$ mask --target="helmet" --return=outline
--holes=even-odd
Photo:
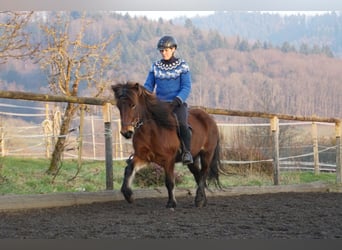
[[[177,48],[177,42],[175,38],[171,36],[163,36],[158,42],[157,47],[159,50],[169,48]]]

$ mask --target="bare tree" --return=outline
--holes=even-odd
[[[84,16],[80,19],[76,21],[81,23],[77,32],[72,32],[71,22],[67,13],[61,12],[54,17],[57,19],[52,21],[50,16],[49,24],[41,25],[46,37],[46,46],[41,53],[41,67],[47,71],[48,80],[50,89],[53,93],[68,96],[78,96],[81,84],[86,87],[87,91],[91,91],[94,97],[101,96],[108,87],[111,82],[111,71],[118,60],[119,50],[115,49],[110,53],[106,51],[108,47],[114,39],[113,35],[106,38],[93,44],[87,43],[85,38],[87,29],[91,22]],[[56,173],[61,162],[61,156],[64,150],[67,136],[72,118],[80,106],[76,104],[68,103],[65,110],[60,130],[60,135],[55,145],[48,173]]]
[[[39,44],[33,45],[30,40],[30,35],[25,29],[31,19],[33,12],[19,12],[5,11],[1,11],[0,14],[0,64],[6,63],[10,59],[25,59],[33,56],[38,50]]]

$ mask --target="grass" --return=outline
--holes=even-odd
[[[38,194],[60,192],[76,192],[83,191],[94,192],[106,189],[105,183],[106,181],[105,166],[105,162],[101,161],[85,161],[81,169],[76,178],[73,178],[77,171],[77,162],[72,160],[65,160],[57,176],[48,175],[46,172],[49,166],[49,161],[44,159],[5,157],[0,160],[0,195],[13,194]],[[220,174],[220,179],[223,187],[236,186],[258,186],[273,185],[273,177],[265,174],[248,172],[250,173],[238,174],[226,176]],[[280,184],[295,184],[319,181],[327,183],[336,183],[336,173],[322,173],[316,176],[313,172],[303,171],[296,171],[294,172],[281,172],[280,177]],[[177,187],[188,188],[195,188],[196,186],[193,177],[187,168],[180,164],[176,164],[176,171],[181,178],[181,182],[177,184]],[[114,190],[118,190],[120,188],[122,181],[125,164],[125,161],[113,161]],[[141,188],[134,185],[133,188]]]
[[[64,192],[93,191],[98,191],[106,189],[105,163],[101,161],[86,161],[82,166],[81,170],[75,178],[73,178],[77,172],[77,162],[72,160],[65,160],[62,165],[57,176],[50,175],[45,172],[49,166],[49,161],[46,159],[33,159],[23,158],[5,157],[2,162],[2,167],[0,167],[0,194],[34,194],[41,193]],[[113,162],[114,188],[118,189],[121,182],[124,165],[124,162]]]

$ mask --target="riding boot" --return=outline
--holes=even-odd
[[[180,136],[183,143],[182,142],[183,148],[182,161],[184,165],[190,164],[193,163],[193,159],[190,151],[191,139],[191,132],[190,132],[188,127],[183,125],[180,125]]]

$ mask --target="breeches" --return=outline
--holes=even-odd
[[[176,114],[179,124],[180,125],[188,126],[188,108],[187,103],[184,103],[178,107],[174,109],[174,113]]]

